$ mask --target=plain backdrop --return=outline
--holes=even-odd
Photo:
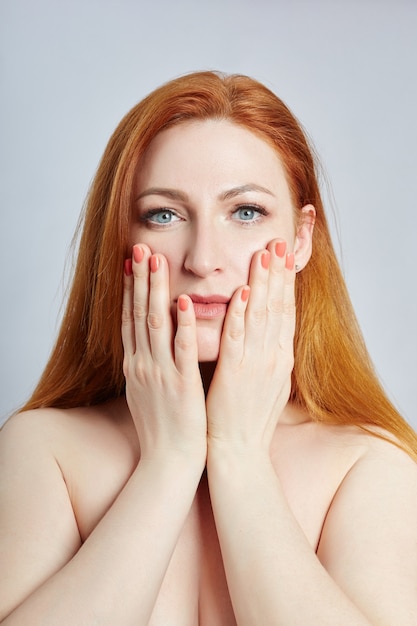
[[[316,146],[330,182],[324,193],[334,232],[339,228],[338,250],[351,296],[375,366],[392,400],[416,429],[417,425],[416,396],[417,245],[417,2],[413,0],[175,0],[0,0],[1,82],[1,192],[0,257],[1,279],[0,336],[0,421],[26,400],[41,373],[56,335],[64,290],[66,259],[83,201],[108,138],[123,115],[148,92],[169,79],[192,70],[212,69],[249,74],[263,82],[285,100],[307,129]]]

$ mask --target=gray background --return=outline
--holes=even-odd
[[[329,211],[337,216],[331,223],[340,230],[338,247],[347,282],[372,358],[391,398],[416,429],[417,419],[415,396],[417,339],[416,251],[417,145],[417,3],[413,0],[228,0],[187,1],[81,0],[0,0],[1,81],[1,192],[0,255],[1,279],[0,340],[0,421],[26,399],[43,369],[57,329],[65,281],[63,277],[71,239],[87,189],[110,134],[122,116],[149,91],[170,78],[192,70],[211,69],[250,74],[265,83],[286,101],[311,134],[331,183],[324,196]]]

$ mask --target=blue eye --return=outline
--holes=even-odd
[[[168,209],[156,209],[148,211],[143,217],[142,220],[145,221],[150,222],[154,224],[161,225],[171,224],[171,223],[180,219],[174,212]]]
[[[239,220],[243,222],[247,222],[256,221],[260,215],[267,215],[266,211],[260,207],[257,207],[249,205],[245,205],[240,207],[234,211],[233,215]]]

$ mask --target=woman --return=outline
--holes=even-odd
[[[51,624],[225,626],[263,624],[363,626],[373,624],[414,625],[417,612],[417,437],[388,401],[374,374],[353,314],[329,236],[310,150],[299,124],[281,101],[262,85],[248,78],[205,72],[179,78],[152,93],[124,118],[109,143],[90,192],[73,285],[57,344],[36,391],[22,411],[7,422],[1,436],[1,625]]]

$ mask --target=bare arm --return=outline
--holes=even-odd
[[[400,456],[397,466],[387,452],[381,460],[361,461],[347,476],[332,505],[325,524],[317,557],[299,526],[288,505],[269,454],[272,435],[288,398],[292,359],[292,343],[294,324],[294,274],[290,258],[286,261],[274,252],[274,246],[270,245],[270,268],[266,268],[255,254],[250,276],[251,293],[246,307],[237,297],[230,306],[224,329],[219,360],[207,398],[208,418],[208,449],[207,468],[211,499],[231,597],[238,625],[321,626],[412,626],[417,612],[416,588],[417,584],[417,468],[409,458],[389,444],[384,444]]]
[[[125,355],[126,397],[141,446],[141,461],[114,503],[82,546],[64,479],[56,462],[50,429],[30,427],[31,414],[23,414],[12,419],[1,435],[0,510],[0,551],[2,583],[0,587],[0,618],[5,626],[45,625],[147,625],[166,571],[198,486],[206,458],[206,415],[204,395],[198,364],[194,314],[191,306],[178,311],[178,326],[174,338],[169,307],[168,271],[166,260],[160,256],[151,273],[149,269],[150,250],[144,246],[133,265],[133,273],[126,272],[122,333]]]
[[[1,578],[0,591],[1,623],[8,626],[42,624],[130,625],[147,624],[165,573],[193,499],[202,470],[201,463],[192,463],[187,455],[174,454],[169,458],[140,463],[116,501],[85,542],[81,544],[67,489],[57,464],[41,437],[37,441],[37,431],[26,422],[37,417],[28,415],[5,428],[0,439],[0,498],[0,574]]]
[[[413,626],[417,613],[417,471],[413,462],[395,449],[375,458],[361,460],[349,473],[337,494],[326,519],[317,556],[301,530],[288,506],[274,469],[268,459],[249,451],[238,450],[225,454],[225,450],[213,449],[209,452],[208,471],[212,503],[230,591],[239,626],[262,624],[323,626],[336,624],[350,626]]]

